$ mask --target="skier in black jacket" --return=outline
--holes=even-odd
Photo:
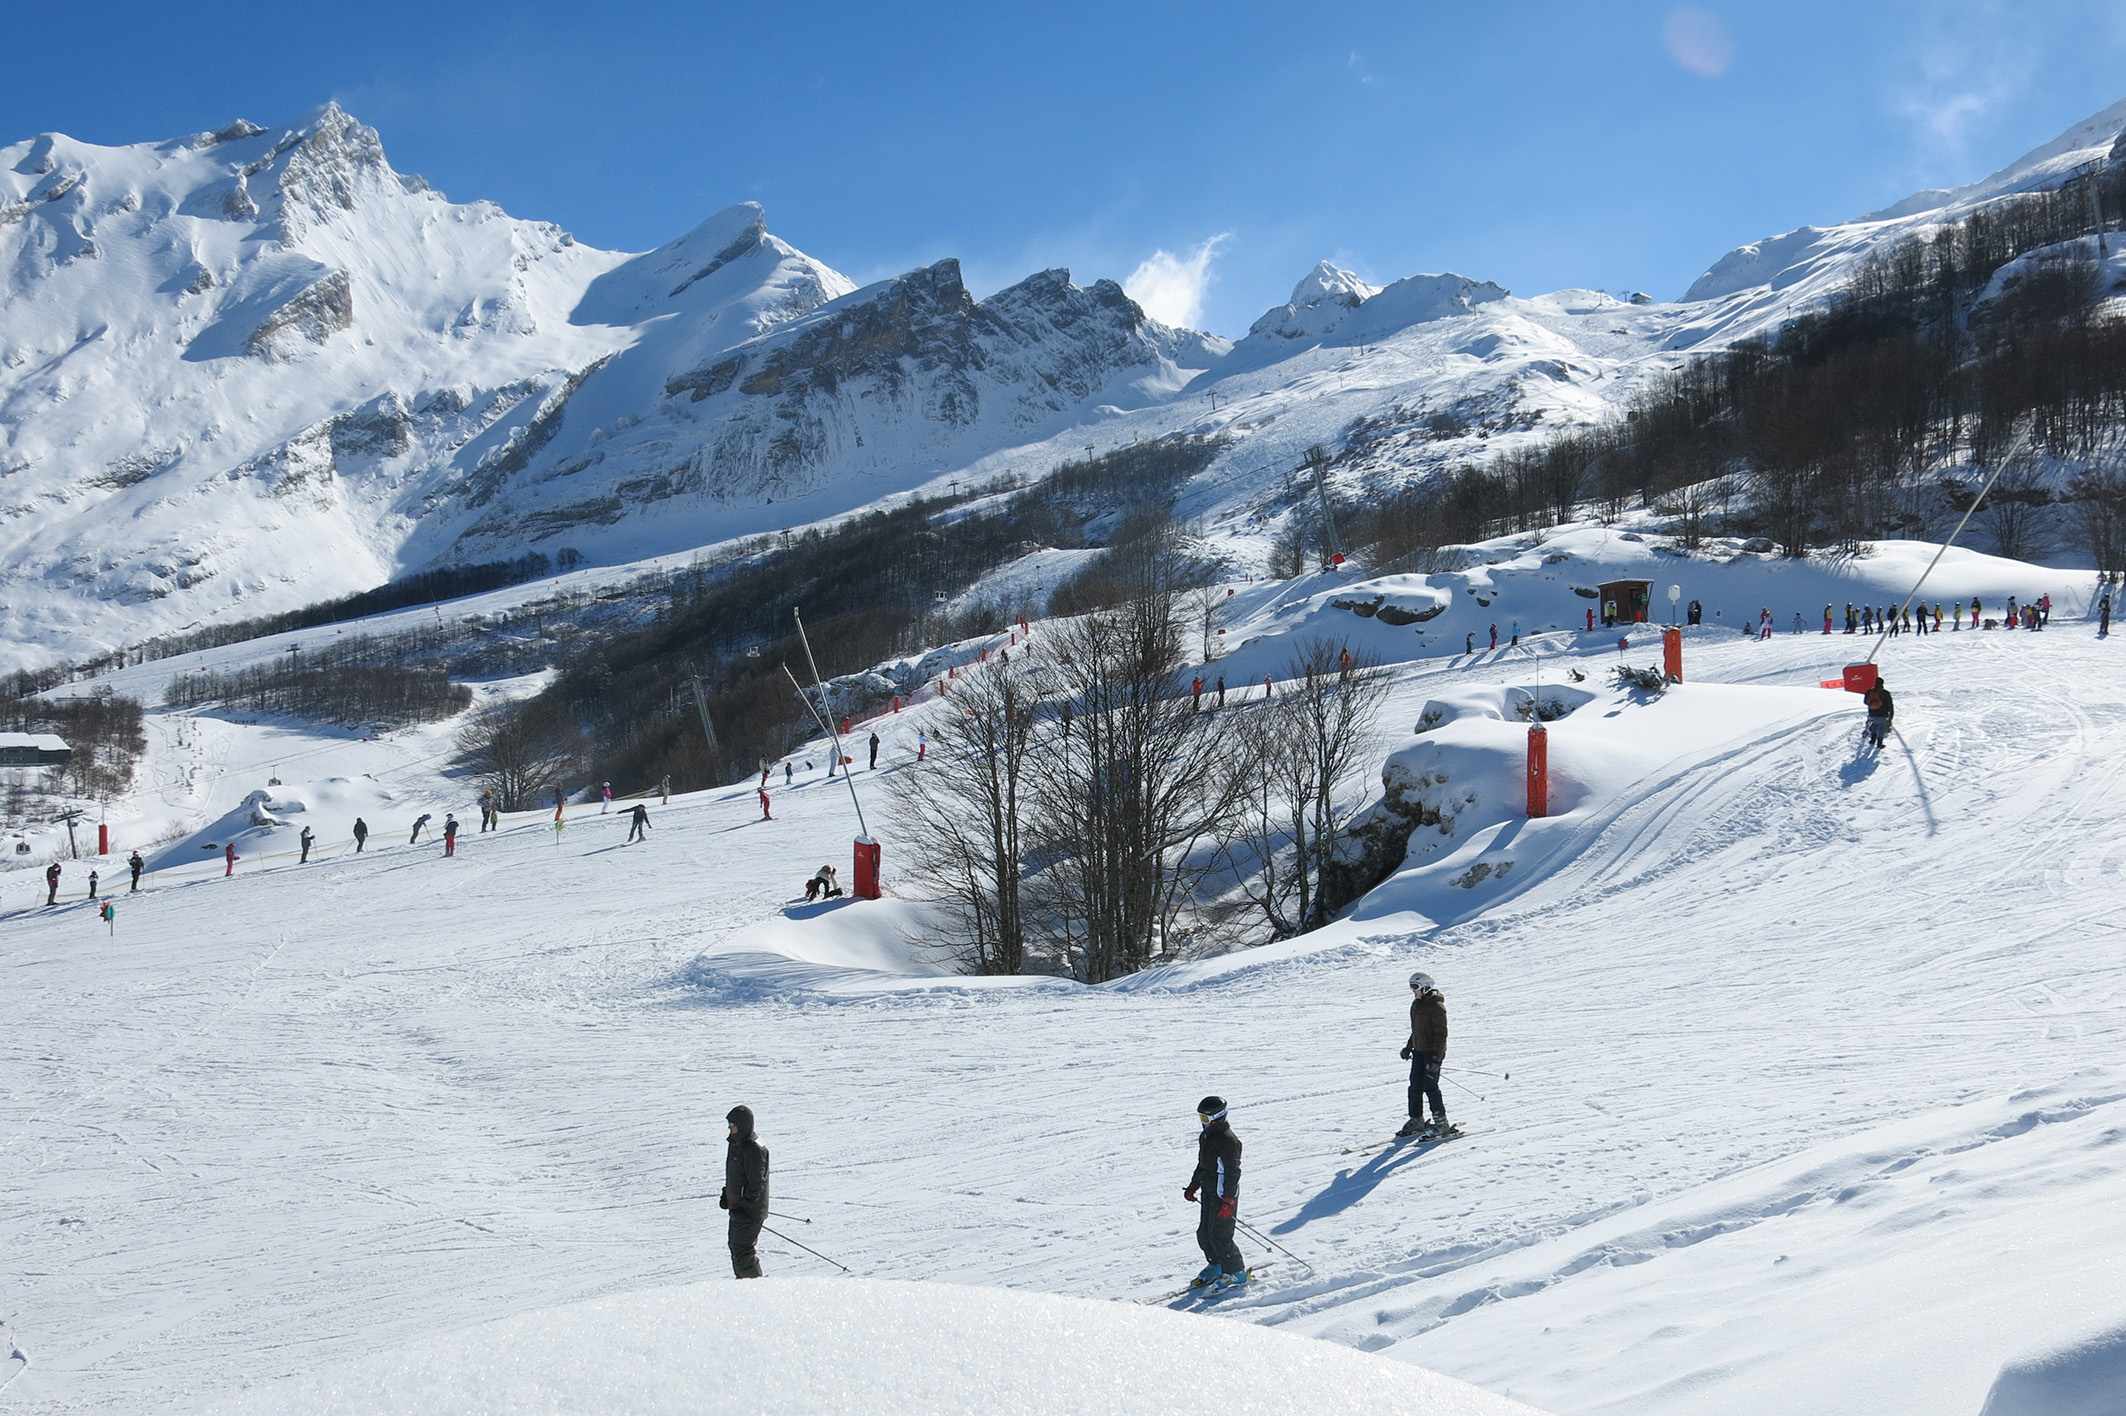
[[[1230,1127],[1224,1100],[1209,1095],[1199,1102],[1198,1117],[1200,1125],[1197,1166],[1184,1193],[1184,1199],[1201,1204],[1197,1240],[1208,1263],[1192,1282],[1193,1287],[1215,1286],[1227,1290],[1244,1286],[1248,1280],[1244,1262],[1235,1242],[1242,1145]]]
[[[1411,1063],[1408,1097],[1408,1119],[1397,1135],[1404,1138],[1418,1136],[1427,1138],[1452,1134],[1439,1084],[1448,1039],[1448,1023],[1443,995],[1430,975],[1420,971],[1411,975],[1410,1033],[1400,1055]],[[1425,1102],[1429,1101],[1434,1120],[1429,1124],[1424,1121]]]
[[[649,826],[649,816],[645,803],[638,802],[631,808],[630,821],[630,832],[626,843],[644,839]]]
[[[131,879],[130,887],[131,891],[137,891],[140,877],[144,869],[144,860],[136,849],[128,856],[128,863]]]
[[[727,1114],[728,1134],[725,1181],[718,1205],[729,1212],[728,1242],[735,1276],[740,1279],[762,1277],[762,1270],[756,1246],[769,1206],[769,1153],[754,1135],[754,1117],[748,1106],[737,1105]]]

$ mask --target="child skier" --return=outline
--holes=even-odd
[[[1440,1077],[1449,1034],[1443,994],[1429,975],[1421,971],[1412,974],[1409,983],[1412,994],[1409,1037],[1400,1054],[1411,1063],[1408,1097],[1408,1119],[1397,1135],[1404,1137],[1443,1135],[1451,1131],[1440,1087]],[[1429,1100],[1434,1120],[1428,1125],[1424,1120],[1424,1103]]]
[[[1226,1103],[1216,1095],[1203,1097],[1198,1106],[1199,1134],[1197,1164],[1184,1194],[1185,1200],[1201,1205],[1196,1239],[1207,1263],[1190,1285],[1195,1288],[1211,1287],[1226,1291],[1244,1287],[1249,1278],[1234,1237],[1237,1220],[1237,1193],[1241,1168],[1242,1144],[1229,1125]]]

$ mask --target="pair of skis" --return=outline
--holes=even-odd
[[[1426,1148],[1465,1136],[1466,1132],[1458,1125],[1451,1124],[1443,1130],[1428,1130],[1406,1135],[1400,1133],[1390,1138],[1389,1147],[1394,1148],[1410,1145]],[[1372,1149],[1372,1145],[1368,1143],[1346,1146],[1342,1153],[1347,1155],[1360,1153]]]
[[[1193,1282],[1178,1291],[1136,1300],[1146,1306],[1170,1306],[1185,1300],[1195,1300],[1198,1306],[1211,1304],[1230,1296],[1245,1293],[1251,1290],[1258,1274],[1270,1267],[1270,1263],[1266,1261],[1246,1269],[1249,1282],[1245,1285],[1230,1287],[1220,1287],[1216,1280],[1206,1283]]]

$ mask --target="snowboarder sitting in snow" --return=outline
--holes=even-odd
[[[1226,1103],[1218,1096],[1208,1096],[1199,1101],[1198,1116],[1200,1127],[1197,1164],[1184,1194],[1185,1200],[1201,1204],[1197,1240],[1208,1263],[1192,1282],[1192,1287],[1215,1286],[1224,1291],[1245,1286],[1248,1276],[1234,1237],[1237,1220],[1237,1194],[1241,1165],[1242,1144],[1229,1126]]]
[[[834,867],[830,865],[822,865],[816,873],[806,881],[806,902],[821,898],[828,899],[839,897],[843,893],[838,884]]]
[[[727,1115],[727,1149],[725,1182],[719,1198],[719,1207],[729,1212],[728,1241],[735,1278],[761,1278],[762,1270],[756,1246],[769,1206],[769,1151],[756,1139],[754,1116],[748,1107],[738,1104]]]
[[[1876,684],[1866,692],[1863,700],[1868,712],[1866,730],[1868,741],[1878,750],[1883,746],[1894,716],[1894,700],[1884,684],[1878,677]]]
[[[1448,1036],[1448,1026],[1443,994],[1429,975],[1418,971],[1411,976],[1410,1035],[1400,1054],[1411,1063],[1408,1097],[1408,1119],[1397,1135],[1405,1137],[1443,1133],[1450,1128],[1440,1087],[1440,1078]],[[1424,1103],[1429,1098],[1433,1120],[1428,1128],[1424,1120]]]

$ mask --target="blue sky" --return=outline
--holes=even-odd
[[[11,14],[0,143],[52,129],[111,144],[174,136],[245,116],[273,126],[333,97],[381,131],[392,160],[461,200],[483,196],[522,216],[555,220],[595,245],[647,249],[737,199],[761,200],[777,233],[861,281],[956,255],[978,295],[1050,265],[1128,281],[1157,312],[1236,335],[1323,256],[1377,279],[1451,269],[1529,293],[1573,284],[1675,295],[1727,248],[1766,233],[1861,214],[1920,188],[1979,177],[2126,94],[2126,8],[2112,0],[1720,3],[1302,4],[809,5],[673,3],[246,5],[112,0],[90,22],[50,4]]]

